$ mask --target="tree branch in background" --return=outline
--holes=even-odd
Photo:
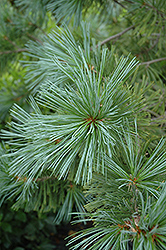
[[[18,53],[28,51],[28,49],[24,48],[21,49],[20,47],[20,49],[12,51],[6,51],[0,52],[0,55],[7,54]]]
[[[29,25],[31,25],[40,30],[43,34],[47,36],[46,32],[39,26],[37,24],[30,22],[29,21]]]
[[[165,21],[164,13],[163,12],[159,10],[155,7],[147,3],[144,3],[143,5],[153,9],[153,10],[157,12],[157,14],[159,14]]]
[[[146,52],[148,52],[154,48],[158,43],[160,38],[160,36],[158,36],[156,40],[152,46],[150,48],[146,49]]]
[[[39,39],[32,35],[28,33],[27,36],[35,41],[40,42],[38,43],[43,44],[43,42]]]
[[[119,0],[114,0],[115,3],[119,4],[122,8],[126,9],[126,7],[121,3],[117,1]]]
[[[4,40],[8,41],[8,42],[14,46],[14,47],[19,48],[16,43],[12,41],[6,36],[4,36]]]
[[[58,180],[57,179],[56,177],[47,176],[43,176],[45,177],[37,178],[37,180],[35,181],[39,182],[40,181],[44,181],[49,179],[56,180],[54,179]]]
[[[166,57],[162,58],[160,58],[149,61],[140,63],[137,65],[145,65],[149,66],[150,64],[162,61],[166,60]]]
[[[99,44],[103,45],[108,42],[116,38],[118,38],[128,31],[132,29],[134,29],[134,25],[131,26],[127,28],[121,32],[117,34],[107,38],[107,39],[104,40]]]

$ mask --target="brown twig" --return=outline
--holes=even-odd
[[[133,3],[132,1],[128,0],[126,0],[126,2]]]
[[[27,34],[29,38],[31,38],[35,41],[40,42],[38,43],[43,44],[43,42],[39,39],[32,35],[28,33],[29,34]]]
[[[164,13],[163,12],[159,10],[155,7],[147,3],[144,3],[143,5],[153,9],[154,10],[165,20],[164,15]]]
[[[156,40],[152,46],[145,51],[148,52],[154,48],[157,44],[159,41],[160,36],[158,36]]]
[[[116,0],[113,1],[118,4],[123,8],[126,9],[126,7],[121,3]]]
[[[159,120],[166,120],[166,111],[164,114],[154,118],[152,118],[153,122],[155,119],[156,121]]]
[[[28,51],[28,49],[23,48],[21,49],[20,47],[20,49],[12,51],[6,51],[0,52],[0,55],[5,54],[18,53],[26,51]]]
[[[149,61],[140,63],[137,65],[145,65],[149,66],[150,64],[162,61],[166,60],[166,57],[162,58],[160,58]]]
[[[35,27],[40,30],[41,30],[42,33],[47,36],[46,32],[39,26],[37,24],[30,22],[29,21],[29,25],[31,25]]]
[[[49,176],[45,176],[43,177],[35,179],[37,180],[34,179],[32,180],[37,182],[41,181],[45,181],[50,179],[53,180],[57,180],[57,178],[55,177]],[[26,182],[27,181],[27,177],[21,177],[17,176],[15,177],[17,181],[21,181]]]
[[[112,36],[111,36],[104,40],[100,43],[101,46],[110,41],[116,38],[118,38],[124,34],[125,33],[132,29],[134,29],[134,25],[131,26],[127,28],[121,32]],[[97,46],[98,48],[98,45]]]
[[[4,36],[4,39],[14,46],[14,47],[19,48],[16,43],[12,41],[6,36]]]
[[[39,181],[45,181],[49,179],[53,180],[58,179],[56,177],[46,176],[39,178],[36,179],[37,183]]]
[[[10,51],[11,50],[7,51],[0,52],[0,55],[7,54],[18,53],[27,51],[29,50],[25,48],[21,48],[16,50]]]

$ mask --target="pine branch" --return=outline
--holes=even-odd
[[[108,42],[116,38],[118,38],[128,31],[132,29],[134,29],[134,25],[131,26],[127,28],[121,32],[106,39],[101,42],[100,44],[103,45]],[[98,45],[97,46],[98,48]]]
[[[166,57],[162,58],[160,58],[149,61],[140,63],[137,65],[145,65],[149,66],[151,64],[162,61],[166,60]]]

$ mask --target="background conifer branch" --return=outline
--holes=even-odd
[[[22,52],[26,52],[29,50],[25,48],[20,48],[20,49],[8,51],[2,51],[1,50],[0,55],[7,54],[18,53]]]
[[[157,62],[164,61],[166,60],[166,57],[162,58],[155,59],[150,61],[144,62],[139,63],[139,65],[145,65],[149,66],[149,65]]]
[[[100,42],[102,43],[99,44],[103,45],[108,42],[114,39],[118,38],[127,32],[132,29],[134,29],[134,25],[131,26],[127,28],[121,32],[112,36],[111,36],[106,39]]]

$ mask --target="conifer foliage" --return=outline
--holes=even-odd
[[[1,87],[1,93],[5,93],[5,97],[0,102],[0,106],[6,115],[2,117],[1,143],[0,154],[0,204],[9,199],[13,204],[13,209],[22,208],[26,211],[36,210],[40,213],[51,211],[55,212],[55,223],[68,222],[73,218],[73,214],[77,215],[76,222],[93,221],[93,227],[79,232],[70,239],[68,244],[71,249],[77,249],[108,250],[112,249],[133,250],[159,250],[166,249],[166,171],[165,128],[166,124],[165,115],[165,96],[166,90],[164,74],[166,59],[163,54],[166,16],[166,5],[164,0],[152,1],[143,0],[132,1],[125,0],[89,1],[39,0],[35,1],[19,0],[11,1],[3,0],[2,27],[0,31],[1,50],[0,55],[2,69],[11,66],[13,71],[22,71],[21,81],[18,85],[18,97],[10,98],[10,91],[5,91]],[[1,76],[2,82],[9,77],[7,73]],[[14,81],[18,81],[19,77],[17,73]],[[9,121],[5,128],[3,125],[7,120]],[[26,93],[21,92],[25,87],[26,83]],[[95,15],[96,24],[92,23]],[[22,67],[26,67],[26,74]],[[10,107],[10,115],[7,115]]]

